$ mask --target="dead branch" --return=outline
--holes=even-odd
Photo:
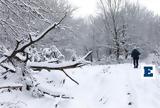
[[[68,99],[73,99],[75,98],[64,95],[57,95],[44,91],[40,89],[37,89],[44,94],[51,96],[55,98],[59,98]]]
[[[70,79],[78,85],[79,85],[79,83],[71,77],[63,70],[61,71]]]
[[[32,40],[33,42],[32,37],[30,33],[29,36],[30,42],[32,42]]]
[[[30,63],[28,66],[34,70],[40,70],[45,69],[50,71],[51,70],[59,70],[68,69],[80,67],[82,64],[83,63],[79,63],[75,62],[76,63],[72,62],[74,63],[67,65],[62,66],[64,65],[61,66],[61,64],[49,63],[44,63],[38,62],[40,63],[36,62],[38,63],[32,63],[34,64]]]
[[[0,89],[6,89],[4,88],[10,89],[14,89],[12,90],[16,89],[20,89],[18,90],[22,91],[22,87],[24,86],[20,85],[16,85],[18,86],[14,85],[16,86],[4,86],[0,87]]]
[[[39,71],[43,69],[45,69],[49,71],[52,70],[59,70],[63,72],[68,78],[78,85],[80,84],[70,76],[63,70],[67,69],[71,69],[74,68],[81,67],[90,63],[91,62],[89,62],[85,60],[91,53],[92,55],[92,51],[89,51],[87,54],[77,61],[67,64],[62,64],[64,63],[59,64],[51,63],[47,63],[43,62],[45,63],[41,62],[33,63],[29,63],[28,66],[34,70],[39,70]]]
[[[18,86],[20,85],[16,86],[8,86],[0,87],[0,89],[9,88],[14,88],[12,89],[17,88],[22,88],[24,86]]]
[[[16,40],[17,44],[16,45],[15,50],[17,50],[19,46],[22,41],[23,40],[20,41]]]
[[[66,64],[68,63],[62,63],[58,64],[52,63],[40,62],[34,63],[36,62],[32,63],[30,63],[32,62],[28,63],[28,67],[32,68],[34,70],[40,70],[45,69],[49,71],[52,70],[58,70],[62,71],[62,70],[75,68],[84,66],[85,65],[89,64],[91,63],[85,60],[92,52],[92,51],[88,52],[87,54],[77,61],[70,63]]]
[[[89,51],[84,57],[81,58],[84,59],[84,60],[93,53],[93,51]]]

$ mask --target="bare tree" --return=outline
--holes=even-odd
[[[105,25],[105,29],[110,32],[111,35],[113,39],[113,47],[116,57],[117,61],[119,59],[120,53],[120,38],[121,32],[120,34],[121,26],[122,26],[120,22],[121,17],[120,15],[121,7],[123,6],[124,2],[125,1],[119,0],[99,0],[100,2],[100,6],[103,13],[103,20]]]

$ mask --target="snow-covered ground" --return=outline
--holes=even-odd
[[[117,64],[119,65],[114,65],[92,66],[86,66],[78,69],[66,70],[68,74],[72,76],[76,80],[81,84],[77,85],[69,79],[60,71],[48,72],[44,70],[39,73],[35,73],[35,75],[43,87],[58,94],[66,94],[67,96],[74,97],[74,99],[67,99],[55,98],[47,96],[40,98],[33,98],[27,91],[23,92],[15,90],[11,92],[4,91],[0,93],[0,108],[57,108],[113,108],[160,108],[160,75],[153,79],[141,79],[141,71],[140,66],[138,69],[134,69],[131,64]],[[54,85],[58,83],[59,81],[59,85]],[[49,83],[43,83],[47,81]],[[57,80],[57,83],[53,83],[56,82]],[[64,81],[65,78],[65,83]]]

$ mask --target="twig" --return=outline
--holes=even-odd
[[[79,83],[71,77],[62,69],[62,72],[70,79],[78,85],[79,85]]]
[[[50,95],[51,96],[55,98],[59,98],[68,99],[73,99],[73,97],[71,97],[63,95],[57,95],[49,93],[45,91],[42,91],[41,89],[37,89],[44,94]]]

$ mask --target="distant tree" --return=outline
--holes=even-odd
[[[111,35],[113,40],[113,45],[112,45],[114,50],[113,50],[115,54],[117,62],[119,59],[120,54],[121,48],[120,50],[121,45],[120,47],[121,42],[120,41],[122,31],[121,33],[121,31],[123,28],[121,21],[121,17],[120,13],[121,9],[124,4],[124,1],[122,0],[99,0],[101,11],[102,9],[103,16],[103,20],[105,25],[105,29],[110,32]]]

